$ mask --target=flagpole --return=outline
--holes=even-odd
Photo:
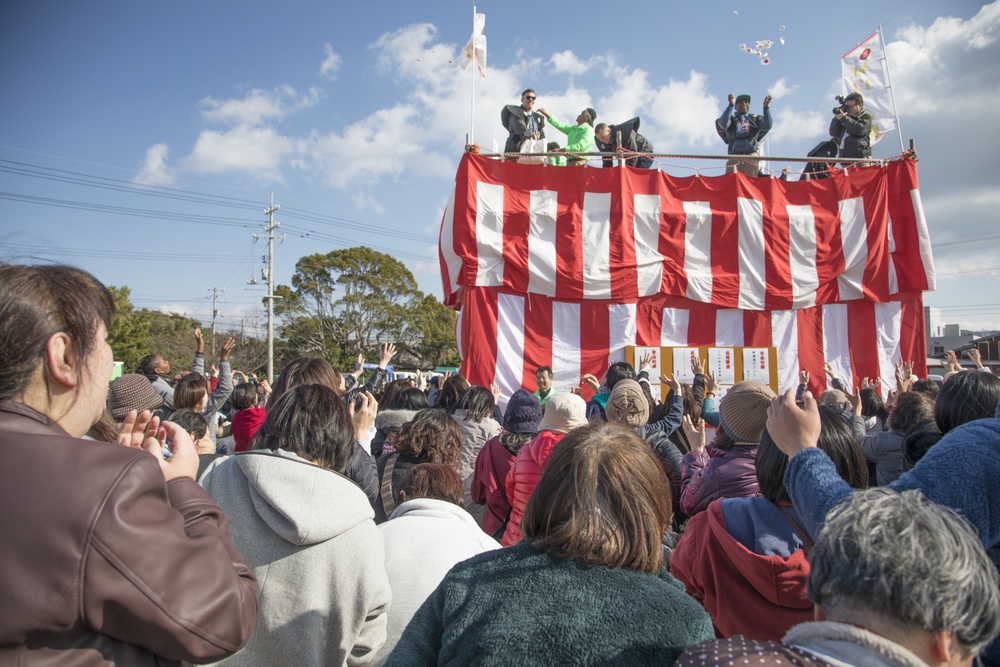
[[[470,116],[470,121],[469,144],[474,144],[474,128],[475,106],[475,80],[478,67],[477,63],[476,22],[476,6],[473,4],[473,19],[472,42],[473,48],[472,59],[472,63],[470,67],[471,83]]]
[[[899,118],[898,109],[895,99],[893,85],[892,87],[891,77],[886,50],[886,45],[881,23],[878,27],[879,38],[881,43],[881,51],[886,73],[886,77],[895,114],[894,118],[896,123],[896,128],[899,140],[900,148],[902,154],[906,150],[904,146]]]

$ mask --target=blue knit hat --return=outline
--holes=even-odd
[[[510,432],[534,433],[538,432],[538,424],[542,417],[542,408],[538,397],[524,389],[519,389],[511,397],[508,403],[504,417],[504,429]]]

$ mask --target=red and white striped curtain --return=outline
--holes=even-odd
[[[897,360],[914,360],[917,373],[926,370],[922,291],[934,289],[934,273],[927,227],[920,201],[915,162],[899,161],[886,166],[835,172],[832,178],[793,182],[731,174],[715,177],[673,177],[657,170],[573,168],[513,164],[466,153],[458,172],[455,191],[445,213],[440,238],[440,256],[446,303],[460,310],[460,346],[463,374],[474,384],[499,383],[504,398],[522,386],[534,388],[534,370],[541,365],[552,366],[557,389],[576,386],[582,373],[603,374],[610,361],[624,359],[625,346],[776,346],[781,387],[796,385],[799,369],[810,370],[812,391],[825,389],[823,362],[829,360],[845,383],[858,383],[862,377],[878,377],[891,387]]]

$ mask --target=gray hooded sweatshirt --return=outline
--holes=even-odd
[[[384,541],[373,521],[374,513],[363,491],[347,477],[316,466],[288,451],[248,451],[217,460],[206,471],[199,482],[231,518],[232,541],[260,581],[258,626],[245,648],[219,664],[232,665],[357,665],[367,663],[386,639],[387,613],[391,595],[384,564]]]

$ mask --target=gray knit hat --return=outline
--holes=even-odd
[[[607,421],[637,427],[647,423],[649,415],[649,407],[646,397],[637,381],[633,380],[620,380],[615,386],[608,399],[606,406]]]
[[[735,445],[752,446],[758,445],[766,425],[767,410],[775,394],[769,386],[756,380],[748,380],[735,384],[723,398],[719,407],[720,425],[712,445],[719,449],[728,449]]]
[[[580,396],[566,392],[559,392],[552,395],[547,401],[544,407],[544,415],[538,426],[539,431],[547,430],[562,433],[566,433],[575,428],[587,425],[586,414],[586,404]]]
[[[154,390],[150,382],[145,375],[137,374],[125,374],[110,383],[107,398],[107,408],[113,418],[117,421],[123,421],[130,411],[134,409],[140,412],[144,410],[153,410],[161,406],[164,401],[163,397]]]

